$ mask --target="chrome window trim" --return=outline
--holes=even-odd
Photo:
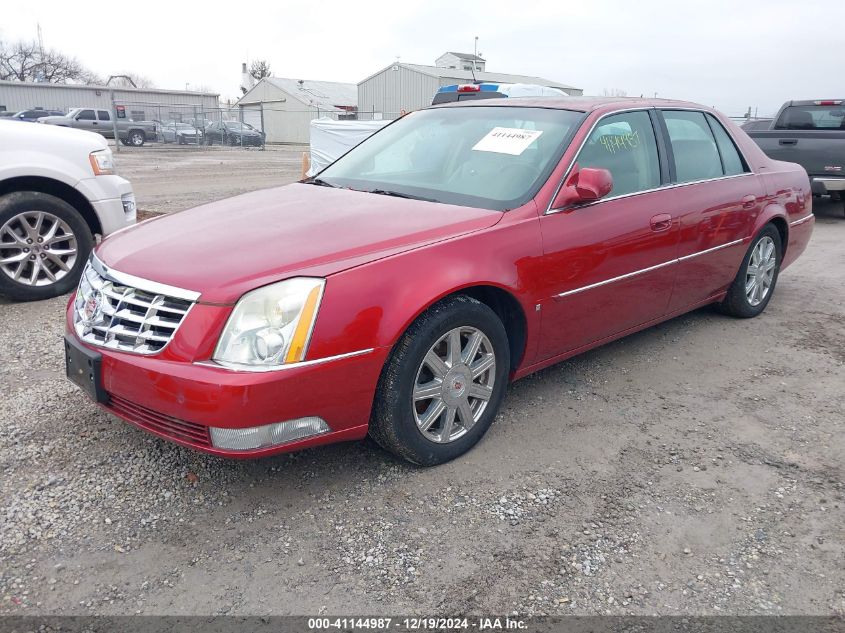
[[[202,294],[189,290],[157,282],[133,275],[121,272],[106,266],[95,254],[91,254],[91,263],[96,272],[102,276],[107,277],[122,285],[136,288],[143,291],[158,295],[167,295],[192,302],[197,302]]]
[[[574,156],[552,196],[543,215],[552,215],[573,207],[552,208],[553,204],[563,186],[586,143],[599,123],[606,117],[630,112],[660,110],[676,110],[698,112],[706,115],[707,111],[698,108],[686,107],[677,107],[647,106],[613,111],[604,114],[595,121],[579,146]],[[756,175],[749,167],[749,171],[728,176],[724,175],[719,177],[679,183],[669,183],[655,188],[608,197],[586,204],[575,207],[579,209],[593,206],[600,203],[680,187],[741,177]],[[745,164],[750,164],[728,129],[721,125],[734,144],[737,151]],[[717,121],[721,123],[717,116]],[[655,135],[659,134],[655,130]]]
[[[272,366],[257,366],[211,360],[205,361],[199,361],[192,364],[213,368],[237,372],[252,373],[259,373],[280,371],[302,367],[308,367],[344,359],[365,355],[373,352],[376,348],[368,348],[347,353],[311,360]]]
[[[806,216],[798,220],[791,222],[790,222],[789,226],[791,227],[799,225],[809,220],[814,217],[814,213],[811,213]]]
[[[737,240],[673,259],[662,263],[605,280],[554,295],[553,298],[558,299],[627,279],[671,265],[680,263],[696,257],[718,251],[744,242],[748,238],[743,238]]]

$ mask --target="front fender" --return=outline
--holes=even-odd
[[[490,228],[388,257],[329,276],[309,350],[309,358],[319,358],[365,349],[391,347],[419,315],[443,297],[473,286],[491,286],[508,292],[518,301],[526,317],[526,350],[523,363],[532,361],[539,327],[539,314],[532,308],[539,292],[530,281],[537,278],[536,266],[542,254],[538,219],[536,215],[519,218],[514,214],[513,219],[506,219]]]

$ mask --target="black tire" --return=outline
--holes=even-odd
[[[127,146],[131,145],[130,144],[127,139],[123,139],[120,141],[123,145]]]
[[[381,374],[374,402],[369,431],[370,436],[383,448],[417,465],[430,466],[441,464],[456,458],[472,448],[483,436],[494,420],[506,391],[510,364],[510,354],[507,333],[500,319],[489,307],[468,296],[458,295],[444,300],[431,307],[410,326],[397,343]],[[491,343],[496,362],[492,394],[480,418],[464,435],[448,443],[437,443],[427,438],[418,427],[414,418],[412,393],[420,366],[429,349],[445,334],[458,327],[472,327],[481,331]]]
[[[745,256],[742,261],[740,268],[723,301],[717,305],[717,309],[724,314],[740,318],[754,318],[764,311],[774,293],[782,259],[782,245],[780,233],[774,225],[768,223],[752,241]],[[746,294],[746,273],[754,250],[763,238],[769,238],[773,241],[775,248],[775,266],[770,287],[766,295],[758,305],[752,305]]]
[[[90,229],[79,212],[68,203],[54,196],[38,192],[22,191],[0,196],[0,230],[13,218],[27,212],[38,211],[45,211],[64,221],[68,225],[76,240],[77,253],[75,261],[68,274],[52,284],[39,286],[33,286],[13,280],[4,270],[0,270],[0,293],[14,300],[23,301],[43,300],[68,293],[75,288],[94,244],[93,236]],[[8,240],[7,236],[0,241]]]
[[[180,145],[184,145],[185,143],[185,141],[184,137],[180,135],[180,136],[177,137],[177,143]]]
[[[136,147],[140,147],[144,145],[146,139],[145,134],[142,130],[130,130],[128,134],[128,141],[131,146]]]

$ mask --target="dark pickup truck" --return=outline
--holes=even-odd
[[[845,199],[845,99],[790,101],[782,106],[768,129],[746,129],[747,134],[756,142],[767,155],[776,160],[798,163],[804,167],[810,178],[813,194],[818,195],[829,194],[841,200]]]

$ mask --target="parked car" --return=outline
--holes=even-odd
[[[790,101],[782,106],[767,130],[749,130],[748,134],[768,156],[776,160],[792,161],[802,165],[809,175],[814,195],[830,194],[841,199],[845,199],[845,99]]]
[[[0,111],[0,119],[4,119],[8,118],[13,117],[15,116],[16,112],[3,110],[4,111]]]
[[[566,97],[566,93],[559,89],[533,84],[516,84],[479,82],[470,84],[454,84],[440,87],[432,100],[432,105],[462,101],[497,98],[524,97]]]
[[[46,124],[79,129],[98,133],[107,138],[114,139],[114,123],[108,110],[89,108],[75,108],[63,116],[52,116],[41,118],[37,122]],[[157,127],[154,121],[134,121],[130,119],[117,119],[117,126],[118,135],[123,145],[142,146],[148,141],[155,141],[157,137]]]
[[[205,128],[205,142],[209,145],[216,143],[233,145],[252,146],[263,146],[265,139],[264,133],[259,131],[249,124],[236,121],[213,122]]]
[[[159,129],[159,133],[163,142],[166,143],[175,142],[181,145],[186,144],[198,144],[202,142],[203,136],[203,131],[190,124],[172,121],[161,125]]]
[[[384,127],[310,180],[212,203],[134,227],[105,240],[94,253],[67,312],[66,350],[69,376],[107,411],[160,437],[220,456],[253,457],[372,435],[385,448],[417,464],[434,465],[455,458],[476,444],[495,419],[509,382],[612,340],[710,303],[737,317],[754,317],[766,309],[780,273],[804,251],[814,225],[809,181],[801,166],[771,160],[727,118],[704,106],[667,100],[569,99],[478,100],[416,111]],[[768,335],[762,322],[756,331],[763,350]]]
[[[94,244],[94,235],[105,236],[136,222],[136,203],[130,183],[115,174],[111,151],[102,137],[91,133],[38,125],[28,126],[0,121],[0,294],[16,300],[39,300],[67,293],[76,286]]]
[[[47,116],[62,116],[65,114],[61,111],[55,110],[33,109],[29,110],[25,110],[14,113],[11,117],[13,120],[27,122],[35,122]]]

